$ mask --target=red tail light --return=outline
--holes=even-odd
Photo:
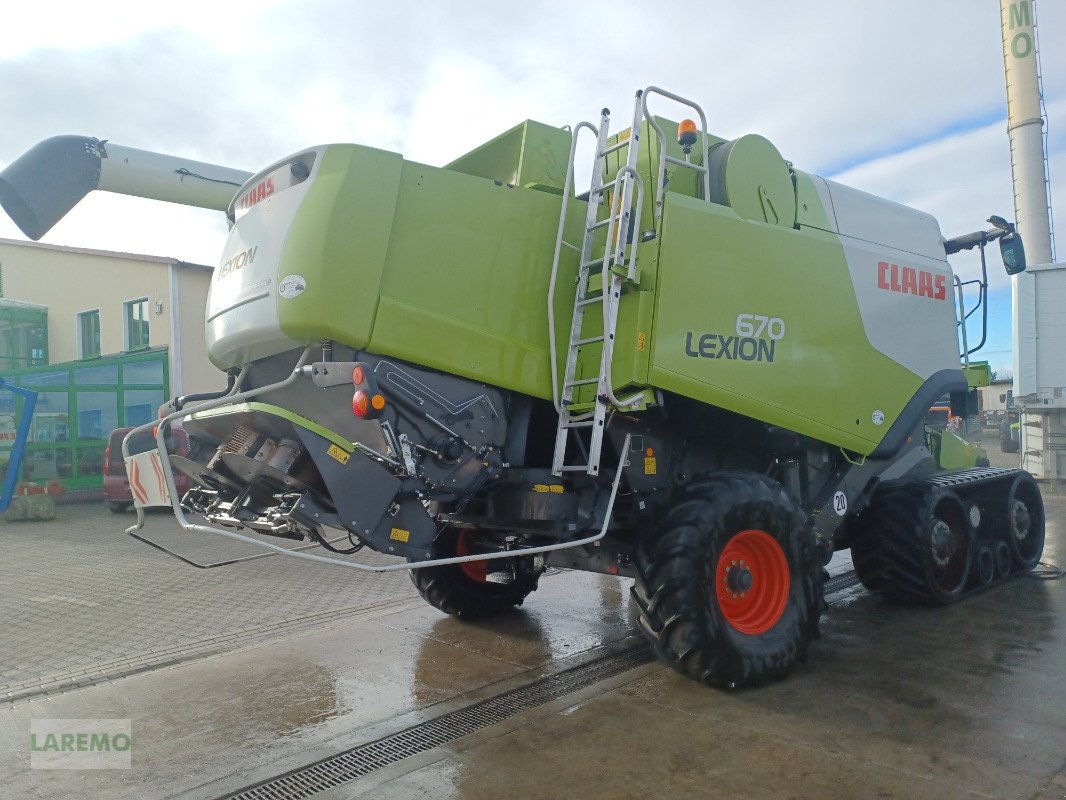
[[[353,414],[360,418],[365,418],[369,412],[370,408],[370,399],[368,393],[362,390],[359,390],[354,393],[352,400],[352,406]]]
[[[104,477],[110,477],[110,463],[111,447],[106,447],[104,457],[103,473]]]
[[[379,394],[371,394],[364,390],[360,389],[354,393],[352,400],[352,406],[353,414],[361,419],[372,418],[376,418],[385,406],[385,399],[383,395]]]

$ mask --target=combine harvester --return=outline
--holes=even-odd
[[[652,86],[637,94],[631,125],[612,136],[607,112],[570,130],[527,121],[442,168],[407,161],[397,154],[349,143],[309,147],[248,177],[76,136],[41,143],[3,172],[0,199],[34,239],[94,187],[212,206],[212,198],[189,199],[196,186],[225,195],[231,231],[209,294],[206,337],[210,357],[230,381],[215,397],[178,398],[163,411],[158,451],[129,459],[151,504],[171,503],[185,528],[215,532],[305,558],[368,571],[408,569],[426,602],[460,618],[496,614],[524,602],[547,565],[631,577],[642,628],[661,658],[695,680],[733,688],[780,678],[806,656],[823,608],[822,569],[835,549],[851,548],[862,583],[886,597],[944,604],[1038,563],[1045,538],[1042,498],[1029,473],[989,468],[981,453],[950,433],[925,429],[926,410],[946,394],[959,417],[972,413],[981,370],[968,365],[961,286],[946,255],[998,239],[1008,273],[1025,269],[1021,242],[1009,223],[946,242],[932,216],[794,169],[768,140],[753,134],[729,142],[708,134],[703,110],[687,100]],[[407,560],[383,566],[287,550],[262,538],[308,539],[342,555],[364,547]],[[579,142],[593,142],[591,186],[577,195],[573,168]],[[189,457],[167,456],[164,428],[180,419],[193,441]],[[688,107],[694,119],[675,124],[648,111],[654,97]],[[174,496],[174,468],[197,483],[184,497]]]

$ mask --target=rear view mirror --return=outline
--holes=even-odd
[[[1007,275],[1014,275],[1025,271],[1026,263],[1023,243],[1021,238],[1017,233],[1012,231],[999,238],[999,243],[1002,261]]]

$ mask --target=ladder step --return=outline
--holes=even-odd
[[[582,339],[572,340],[571,345],[575,347],[578,347],[598,342],[603,342],[605,337],[602,334],[597,336]]]
[[[584,299],[577,301],[577,306],[584,306],[602,302],[602,294],[597,295],[597,296]]]
[[[602,220],[600,220],[585,229],[590,233],[600,228],[607,226],[611,222],[618,219],[618,214],[613,214]]]
[[[590,195],[602,194],[614,188],[614,187],[618,181],[618,177],[597,187],[590,188]]]
[[[603,263],[605,259],[609,258],[608,254],[603,256],[586,262],[582,262],[580,266],[582,269],[586,269],[592,266]]]
[[[602,157],[627,147],[631,142],[630,137],[617,142],[607,148],[599,154]]]
[[[589,379],[583,379],[572,381],[568,381],[564,383],[564,386],[570,387],[577,386],[599,384],[599,378],[591,378]]]
[[[575,251],[580,251],[581,249],[580,247],[564,240],[560,240],[562,245]]]
[[[578,421],[568,421],[562,426],[569,429],[592,427],[595,422],[592,420],[582,420]]]
[[[587,464],[583,465],[564,465],[559,467],[558,470],[560,472],[587,472],[588,468]]]
[[[572,415],[579,415],[592,412],[601,404],[599,400],[591,402],[572,403],[567,406],[568,412]],[[594,424],[591,420],[581,426],[584,427],[590,427]]]

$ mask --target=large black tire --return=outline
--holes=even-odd
[[[124,513],[132,507],[132,502],[112,501],[107,501],[107,507],[110,512],[115,514]]]
[[[431,605],[444,613],[467,619],[483,618],[499,614],[522,604],[525,598],[538,587],[539,574],[520,573],[514,582],[505,584],[487,582],[483,578],[484,570],[473,566],[457,564],[410,570],[412,581],[422,597]],[[434,544],[433,557],[439,558],[468,554],[465,544],[467,534],[463,530],[450,528],[442,532]],[[487,562],[468,562],[472,565],[483,564]]]
[[[1019,449],[1019,444],[1014,438],[1010,420],[1001,423],[1000,436],[1001,451],[1005,453],[1016,453]]]
[[[661,534],[648,536],[637,549],[637,579],[631,592],[639,610],[639,623],[657,655],[684,675],[707,684],[733,689],[758,685],[784,677],[798,661],[805,661],[810,640],[818,636],[818,620],[824,604],[821,568],[815,538],[804,513],[781,485],[761,475],[737,471],[716,473],[692,482],[681,501],[666,515]],[[727,555],[746,542],[769,546],[769,560],[756,558],[743,581],[750,598],[731,582],[738,567]],[[734,603],[752,602],[758,607],[768,596],[779,611],[745,619]],[[778,570],[764,568],[777,563]]]
[[[887,484],[877,490],[869,506],[852,525],[852,558],[857,575],[868,590],[891,599],[939,604],[955,602],[965,591],[972,560],[971,532],[966,512],[961,500],[950,490],[925,484]]]

